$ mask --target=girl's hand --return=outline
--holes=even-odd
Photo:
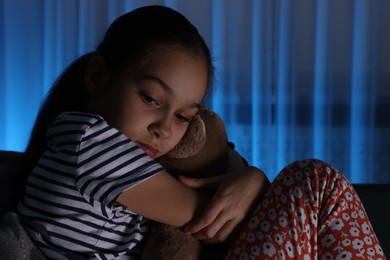
[[[211,190],[215,192],[210,202],[203,212],[191,222],[184,226],[184,232],[190,234],[206,243],[216,243],[226,241],[230,236],[238,225],[244,220],[254,203],[264,189],[269,185],[269,181],[263,172],[254,167],[247,167],[236,172],[208,178],[198,179],[179,176],[178,180],[190,188]]]

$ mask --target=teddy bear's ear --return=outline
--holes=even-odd
[[[192,118],[188,126],[187,130],[185,134],[181,140],[167,155],[168,157],[178,159],[182,159],[190,157],[196,154],[203,149],[206,141],[206,128],[204,122],[199,114],[198,114]]]

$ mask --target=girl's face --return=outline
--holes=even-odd
[[[207,83],[207,71],[205,61],[181,49],[177,49],[169,51],[155,53],[139,73],[124,78],[109,87],[110,91],[105,93],[105,103],[103,115],[109,118],[105,119],[145,150],[150,157],[156,158],[169,152],[182,138],[192,117],[198,112],[199,105],[205,94]]]

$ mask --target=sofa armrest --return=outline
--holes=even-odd
[[[22,185],[17,171],[22,157],[22,153],[10,151],[0,151],[0,211],[0,215],[1,215],[10,210],[14,210],[19,198],[19,197],[16,191],[21,189],[17,188]]]
[[[389,201],[390,197],[390,184],[353,184],[354,187],[362,202],[370,220],[376,234],[384,252],[388,256],[390,253],[390,221],[389,223],[390,215],[390,205]]]

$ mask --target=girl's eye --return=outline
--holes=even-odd
[[[158,103],[155,99],[148,95],[143,93],[140,93],[141,98],[143,101],[144,102],[147,104],[154,105],[158,105]]]
[[[190,118],[188,118],[182,115],[178,114],[177,116],[176,114],[176,118],[181,122],[188,123],[190,120]]]

